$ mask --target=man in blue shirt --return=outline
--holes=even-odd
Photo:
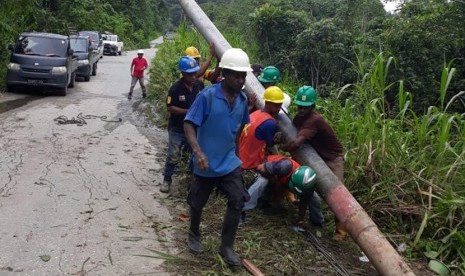
[[[184,120],[184,129],[187,141],[191,147],[193,155],[193,172],[195,177],[189,188],[187,200],[190,207],[190,228],[188,240],[188,246],[192,254],[199,254],[202,250],[200,235],[200,224],[202,211],[212,191],[216,187],[225,194],[228,200],[227,208],[222,231],[222,239],[220,249],[220,254],[226,263],[235,266],[240,265],[240,257],[235,253],[233,248],[242,208],[249,197],[244,185],[241,174],[241,161],[237,155],[237,144],[244,125],[249,122],[248,105],[248,99],[241,89],[244,85],[247,72],[252,71],[247,54],[240,49],[234,48],[228,50],[223,54],[220,64],[224,79],[220,82],[205,89],[199,94],[191,107],[188,111]]]

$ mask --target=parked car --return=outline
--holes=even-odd
[[[177,34],[176,32],[167,31],[164,35],[164,37],[163,35],[164,40],[174,40]]]
[[[77,70],[76,75],[80,77],[83,77],[85,81],[89,81],[91,75],[95,76],[97,73],[97,65],[99,58],[97,52],[94,52],[94,46],[92,45],[90,37],[86,36],[78,36],[72,35],[74,36],[70,36],[70,46],[74,53],[78,58],[79,65]]]
[[[112,55],[117,55],[117,54],[121,55],[124,48],[124,44],[116,34],[105,34],[101,36],[103,37],[104,52],[102,53]]]
[[[103,56],[103,41],[102,36],[99,32],[95,31],[81,31],[80,30],[79,35],[88,36],[91,38],[91,42],[95,52],[97,52],[99,58],[102,58]]]
[[[21,86],[32,87],[30,86],[50,88],[59,88],[59,95],[67,95],[67,87],[74,87],[76,72],[78,65],[77,56],[73,55],[74,51],[70,48],[69,37],[62,35],[50,33],[34,32],[25,32],[20,34],[15,45],[9,45],[8,48],[11,52],[10,62],[7,66],[7,90],[12,91],[17,87]]]

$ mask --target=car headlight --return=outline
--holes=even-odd
[[[89,64],[89,61],[86,59],[82,60],[79,60],[78,63],[81,64]]]
[[[52,70],[52,74],[63,74],[67,72],[67,68],[65,66],[62,66],[58,67],[53,67]]]
[[[9,70],[14,71],[20,71],[20,65],[16,63],[9,63],[7,67]]]

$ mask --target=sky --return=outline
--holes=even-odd
[[[382,1],[383,4],[386,11],[391,12],[396,8],[397,2],[398,1],[385,3]]]

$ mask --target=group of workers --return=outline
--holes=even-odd
[[[208,69],[215,54],[215,47],[211,43],[209,56],[203,64],[199,51],[194,47],[188,47],[178,63],[178,68],[182,76],[170,87],[166,100],[167,109],[170,115],[168,125],[169,146],[160,191],[164,193],[170,193],[173,173],[180,160],[182,152],[191,152],[190,167],[194,177],[188,188],[187,202],[189,206],[190,224],[188,238],[188,246],[191,253],[198,254],[202,252],[200,224],[203,209],[214,189],[224,192],[227,199],[227,207],[223,225],[219,252],[225,262],[233,266],[240,265],[240,258],[233,248],[238,227],[241,221],[245,221],[246,212],[256,207],[259,201],[263,203],[261,207],[271,207],[286,198],[298,205],[298,225],[304,225],[306,210],[309,209],[309,222],[318,227],[323,227],[324,223],[320,205],[321,200],[315,192],[316,174],[312,168],[301,165],[292,158],[280,153],[279,149],[283,152],[294,153],[304,142],[309,142],[337,177],[343,182],[344,159],[341,145],[331,127],[315,109],[317,98],[316,90],[310,86],[303,86],[299,88],[293,102],[297,107],[296,115],[292,121],[298,132],[296,137],[289,141],[283,141],[283,135],[278,131],[276,119],[280,112],[287,116],[291,98],[277,86],[281,79],[280,71],[274,66],[264,67],[258,64],[250,65],[249,57],[243,50],[236,48],[228,49],[220,58],[215,69]],[[242,91],[248,71],[253,72],[265,89],[263,96],[264,109],[255,109],[255,97],[249,97]],[[258,175],[247,190],[242,176],[243,170],[251,170]],[[344,239],[346,232],[342,224],[336,220],[335,241]],[[203,80],[207,80],[213,84],[205,87]],[[296,196],[300,199],[297,204]]]

